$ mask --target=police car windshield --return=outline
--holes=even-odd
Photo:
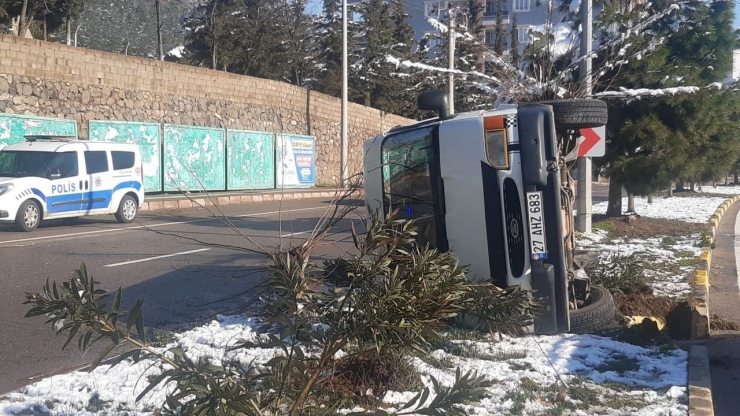
[[[30,176],[43,177],[43,172],[44,168],[54,156],[55,152],[23,151],[0,151],[0,177],[25,177]]]

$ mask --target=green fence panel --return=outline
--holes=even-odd
[[[296,135],[278,135],[276,141],[276,156],[277,162],[276,175],[277,187],[292,187],[309,186],[315,185],[315,152],[316,154],[315,138],[310,136]]]
[[[273,133],[235,130],[227,130],[227,190],[275,188],[274,138]]]
[[[164,191],[217,191],[226,189],[225,172],[225,129],[165,124],[164,129]]]
[[[30,116],[16,115],[0,113],[0,149],[12,144],[23,142],[25,135],[49,135],[72,136],[77,137],[77,124],[75,120],[70,120],[54,118]]]
[[[161,126],[157,123],[149,123],[118,121],[108,121],[90,120],[89,125],[89,140],[108,141],[139,144],[141,153],[145,192],[162,192],[161,140]]]

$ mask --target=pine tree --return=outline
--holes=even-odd
[[[342,40],[342,25],[340,14],[341,0],[324,0],[323,7],[323,14],[316,24],[314,32],[317,37],[317,52],[315,69],[316,75],[316,80],[313,87],[318,91],[336,97],[341,95]]]
[[[511,16],[510,35],[510,60],[513,66],[517,68],[519,67],[521,60],[521,55],[519,49],[519,45],[517,25],[518,25],[517,16],[516,12],[512,10]]]
[[[495,28],[496,38],[494,48],[494,52],[498,54],[499,56],[503,56],[505,49],[506,38],[505,29],[503,24],[504,6],[504,0],[498,0],[497,3],[496,30]]]
[[[696,94],[637,101],[623,104],[612,109],[608,126],[607,155],[596,161],[610,177],[610,187],[625,187],[630,194],[645,195],[667,187],[675,181],[696,181],[717,177],[722,171],[727,172],[740,153],[740,148],[736,138],[740,130],[740,113],[737,93],[732,91],[705,90]],[[617,80],[623,86],[629,88],[662,88],[685,85],[703,85],[722,80],[731,69],[731,59],[736,40],[732,31],[733,3],[716,2],[710,5],[697,1],[689,4],[680,11],[685,22],[674,34],[669,22],[656,24],[651,29],[661,33],[673,33],[666,42],[638,60],[633,61]],[[607,213],[618,216],[621,212],[615,190],[609,204],[613,209]]]

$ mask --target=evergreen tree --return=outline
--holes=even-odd
[[[495,30],[496,36],[494,48],[494,52],[498,54],[499,56],[503,56],[505,49],[506,38],[505,29],[503,24],[504,6],[504,0],[498,0],[497,3],[496,28]]]
[[[510,40],[510,62],[514,67],[519,68],[521,60],[521,55],[519,49],[519,45],[517,25],[518,25],[517,16],[516,12],[512,10],[511,15]]]
[[[342,24],[340,14],[341,0],[324,0],[323,7],[323,14],[316,24],[316,27],[314,32],[317,37],[317,50],[315,70],[316,72],[316,80],[314,84],[314,88],[319,91],[326,94],[337,97],[341,95],[342,42]]]
[[[314,58],[316,38],[312,33],[313,19],[305,13],[307,0],[283,0],[281,25],[284,29],[285,40],[283,44],[281,62],[283,62],[281,79],[286,82],[301,86],[309,86],[314,76],[315,65]]]
[[[633,195],[645,195],[667,187],[675,181],[695,181],[717,177],[723,171],[727,173],[740,151],[736,138],[740,132],[740,115],[737,93],[732,91],[706,91],[696,94],[637,101],[619,105],[611,110],[608,128],[607,154],[596,161],[610,178],[610,215],[622,214],[617,190],[623,186]],[[731,26],[734,14],[732,3],[718,2],[707,4],[697,0],[681,9],[681,18],[686,21],[666,42],[638,60],[634,60],[616,81],[626,88],[662,88],[686,85],[705,85],[724,79],[731,70],[732,51],[735,47],[736,39]],[[651,29],[659,33],[673,33],[669,22],[655,24]],[[667,3],[654,2],[659,8]]]
[[[391,21],[389,2],[382,0],[364,0],[357,4],[357,11],[360,15],[362,23],[357,34],[358,44],[352,54],[352,65],[350,80],[354,90],[353,101],[371,107],[380,97],[379,84],[387,81],[390,66],[385,58],[390,54],[393,43],[394,31]]]

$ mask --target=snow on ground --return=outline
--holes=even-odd
[[[642,239],[627,239],[605,240],[606,232],[602,230],[597,230],[590,234],[580,234],[577,243],[579,249],[601,252],[599,256],[603,264],[619,256],[627,256],[634,255],[643,262],[645,276],[650,279],[649,284],[653,289],[655,296],[681,297],[690,294],[689,273],[695,269],[695,260],[701,253],[701,248],[696,245],[700,240],[699,234],[683,237],[652,238]]]
[[[454,348],[440,348],[422,359],[413,357],[413,362],[424,376],[424,382],[430,386],[432,375],[444,385],[453,383],[456,366],[463,371],[475,370],[495,383],[488,390],[489,396],[477,406],[466,408],[472,415],[509,414],[551,414],[563,410],[563,414],[588,415],[685,415],[688,411],[686,395],[687,355],[684,351],[640,347],[598,336],[597,335],[528,336],[492,342],[458,340],[450,342]],[[155,415],[169,389],[162,384],[137,403],[134,398],[148,385],[147,378],[163,370],[160,364],[145,360],[136,364],[124,363],[112,369],[104,364],[91,372],[74,372],[50,377],[0,398],[0,415],[117,415],[122,414]],[[262,326],[257,318],[219,316],[209,324],[178,335],[174,344],[187,352],[192,358],[207,357],[217,363],[227,359],[235,359],[245,364],[266,362],[280,351],[274,349],[254,348],[229,349],[241,340],[256,341],[262,337]],[[615,253],[626,254],[640,252],[651,258],[680,263],[681,259],[700,255],[693,236],[682,238],[609,241],[603,232],[579,236],[578,247],[602,250],[605,260]],[[636,198],[636,211],[645,217],[666,218],[691,222],[706,222],[725,197],[674,197],[657,199],[650,205],[642,198]],[[680,294],[687,288],[685,270],[680,268],[673,276],[659,270],[653,271],[656,280],[654,286],[659,293]],[[389,392],[383,399],[391,406],[402,404],[413,396],[413,392]],[[569,386],[569,395],[562,401],[554,403],[560,380]],[[735,195],[733,187],[704,188],[704,193],[718,193],[719,188]],[[593,213],[604,213],[606,204],[596,204]]]
[[[658,218],[678,220],[694,223],[706,223],[716,210],[727,198],[723,197],[653,197],[653,203],[648,204],[647,198],[641,197],[635,197],[635,210],[640,216],[652,218]],[[603,202],[593,205],[592,212],[595,214],[605,214],[607,207],[607,202]],[[627,208],[627,198],[625,197],[622,202],[624,208]],[[705,194],[711,191],[705,190]]]
[[[624,407],[611,410],[605,407],[599,414],[663,415],[683,415],[687,411],[685,386],[687,378],[687,353],[680,350],[662,350],[640,347],[597,336],[568,334],[555,336],[527,336],[519,338],[506,337],[500,341],[451,341],[453,348],[438,349],[423,360],[416,358],[411,359],[422,373],[425,384],[431,386],[431,375],[445,386],[454,383],[455,367],[464,372],[471,370],[482,374],[495,383],[488,389],[489,397],[468,411],[474,415],[510,414],[515,406],[523,406],[524,414],[541,414],[558,406],[584,410],[573,414],[594,414],[593,403],[587,403],[571,395],[562,405],[517,395],[525,387],[531,394],[551,399],[557,394],[559,379],[570,387],[580,386],[584,392],[594,392],[608,401],[623,403]],[[6,396],[0,402],[0,414],[73,415],[113,415],[120,414],[155,415],[168,389],[161,384],[137,404],[134,399],[147,385],[147,376],[155,375],[163,368],[157,363],[144,360],[136,364],[122,364],[112,369],[104,365],[91,372],[76,372],[50,377]],[[242,340],[256,341],[259,337],[257,321],[252,318],[220,316],[209,324],[181,334],[175,344],[194,357],[209,357],[218,364],[225,358],[236,359],[245,365],[254,362],[266,362],[279,351],[272,349],[248,348],[227,352],[228,347]],[[390,406],[403,404],[413,396],[413,392],[389,392],[384,399]]]

